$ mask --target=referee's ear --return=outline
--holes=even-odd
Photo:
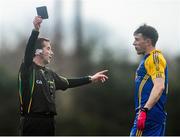
[[[36,55],[41,55],[43,52],[43,50],[41,49],[36,49],[35,54]]]

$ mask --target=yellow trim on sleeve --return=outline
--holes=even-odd
[[[141,106],[141,96],[142,90],[145,84],[149,77],[149,75],[147,73],[143,78],[143,79],[140,84],[138,93],[139,99],[138,97],[139,101],[139,109]]]
[[[148,57],[145,62],[145,67],[147,72],[151,77],[153,81],[156,78],[165,78],[165,71],[166,65],[166,61],[163,56],[161,52],[157,50],[153,50],[155,51],[152,51]]]

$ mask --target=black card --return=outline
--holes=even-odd
[[[38,7],[36,8],[37,12],[37,14],[39,17],[40,15],[42,19],[48,19],[48,15],[47,8],[46,6],[40,6],[42,7]]]

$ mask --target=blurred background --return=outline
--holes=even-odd
[[[91,84],[84,86],[66,90],[65,92],[57,91],[56,96],[57,111],[56,122],[56,135],[119,135],[128,136],[133,122],[134,114],[134,82],[135,72],[141,57],[136,55],[136,52],[133,46],[133,33],[135,29],[144,23],[154,26],[159,31],[159,39],[157,43],[157,48],[163,51],[169,65],[169,90],[168,101],[166,107],[168,114],[166,131],[166,135],[180,135],[179,124],[180,107],[177,106],[180,104],[180,72],[179,73],[180,65],[180,1],[178,0],[83,0],[7,0],[5,1],[1,0],[0,7],[0,102],[0,135],[18,135],[19,116],[17,78],[19,67],[23,59],[25,47],[33,26],[32,22],[36,13],[36,7],[46,5],[48,9],[49,19],[43,21],[40,32],[40,37],[50,37],[55,55],[52,63],[47,66],[54,70],[59,74],[68,78],[93,74],[99,70],[108,69],[109,80],[103,84]]]

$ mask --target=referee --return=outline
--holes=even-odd
[[[73,79],[68,79],[60,76],[50,69],[44,67],[50,62],[53,55],[50,42],[47,38],[38,38],[40,26],[42,22],[42,17],[36,16],[33,22],[34,28],[28,41],[25,52],[24,59],[23,63],[21,64],[18,76],[19,97],[20,99],[20,112],[21,116],[20,121],[20,134],[25,136],[38,135],[46,135],[48,136],[55,135],[55,126],[54,117],[57,113],[56,114],[55,97],[55,90],[66,90],[67,88],[71,88],[87,84],[93,82],[102,81],[100,82],[104,82],[109,78],[104,74],[107,70],[102,71],[95,74],[91,76],[86,76]]]

